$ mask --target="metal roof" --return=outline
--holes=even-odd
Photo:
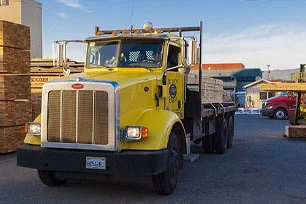
[[[267,83],[272,83],[270,81],[263,79],[259,79],[261,80],[258,80],[254,82],[248,84],[242,87],[243,88],[245,89],[252,86],[257,85],[257,84],[262,82]]]

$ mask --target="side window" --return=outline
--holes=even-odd
[[[263,100],[267,99],[267,92],[260,92],[260,100]]]
[[[169,45],[169,48],[167,62],[167,68],[174,67],[179,65],[179,61],[181,50],[180,48],[172,45]]]

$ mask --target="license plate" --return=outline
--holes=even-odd
[[[86,157],[86,168],[89,169],[106,169],[106,158],[104,157]]]

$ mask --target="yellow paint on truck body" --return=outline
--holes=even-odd
[[[85,68],[84,73],[74,74],[61,78],[60,81],[75,79],[81,75],[86,80],[94,80],[113,81],[118,83],[120,87],[120,128],[124,128],[129,125],[134,125],[148,127],[148,138],[137,140],[139,141],[120,142],[119,150],[157,150],[167,148],[168,139],[171,131],[174,124],[179,123],[183,127],[181,120],[183,118],[184,84],[184,77],[178,72],[169,73],[169,80],[166,85],[162,86],[162,78],[166,63],[165,57],[163,57],[162,68],[153,68],[150,70],[143,68],[130,68],[124,67],[108,69],[102,68]],[[39,144],[36,137],[27,135],[24,143],[35,144]],[[172,84],[176,84],[176,93],[175,100],[168,95]],[[158,97],[158,86],[161,86],[164,91],[168,91],[168,93],[163,93],[163,97]],[[164,55],[166,57],[167,49],[164,49]],[[40,116],[35,120],[40,122]],[[166,42],[164,47],[166,48]]]

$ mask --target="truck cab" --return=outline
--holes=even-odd
[[[295,114],[296,102],[296,97],[294,93],[292,92],[281,92],[279,96],[273,97],[263,101],[261,113],[264,116],[268,116],[268,117],[280,120],[287,118],[285,117],[290,117],[294,115]]]

